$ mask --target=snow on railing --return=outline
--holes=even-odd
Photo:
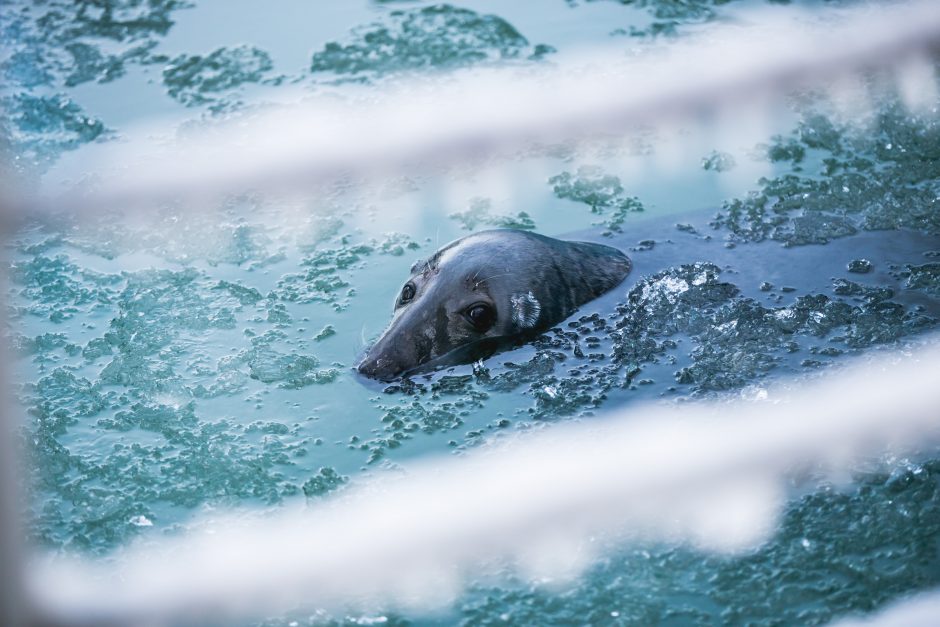
[[[734,554],[754,548],[773,534],[791,478],[800,473],[843,475],[861,462],[933,451],[940,440],[940,348],[935,337],[925,347],[908,354],[886,352],[814,382],[768,388],[761,400],[641,406],[609,413],[604,417],[502,439],[460,457],[429,459],[361,483],[315,506],[263,516],[244,514],[218,515],[194,524],[188,535],[130,546],[108,562],[49,558],[34,562],[28,572],[32,599],[55,621],[83,624],[156,624],[263,615],[299,605],[333,610],[390,608],[419,613],[439,608],[455,598],[467,580],[489,574],[496,565],[541,582],[568,582],[608,549],[631,540],[686,543],[703,550]]]
[[[148,127],[124,133],[138,140],[106,143],[84,151],[73,180],[90,171],[98,176],[84,192],[47,190],[45,196],[18,199],[19,206],[52,209],[149,206],[164,199],[270,189],[306,189],[338,177],[398,174],[484,156],[514,155],[533,146],[629,132],[641,124],[663,124],[675,119],[719,121],[733,119],[727,132],[744,132],[738,111],[762,110],[797,89],[822,89],[849,108],[860,107],[859,72],[881,72],[887,87],[896,90],[911,108],[935,106],[938,86],[929,57],[940,45],[940,10],[930,1],[846,10],[808,11],[756,11],[732,24],[713,26],[702,34],[639,49],[629,56],[620,48],[603,48],[565,56],[557,62],[532,66],[465,70],[448,75],[396,80],[384,85],[303,94],[301,104],[272,106],[201,133],[189,132],[179,139],[174,128]]]

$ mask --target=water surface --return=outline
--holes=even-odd
[[[811,377],[856,356],[921,342],[940,320],[940,136],[933,112],[912,114],[888,95],[876,101],[876,117],[861,127],[846,124],[809,95],[783,112],[765,138],[747,145],[694,133],[679,147],[655,128],[608,145],[490,164],[284,197],[258,194],[233,197],[209,208],[170,203],[139,214],[110,206],[84,219],[64,215],[28,220],[8,237],[7,333],[16,354],[12,383],[23,412],[21,443],[30,465],[30,537],[45,550],[108,555],[136,538],[176,533],[210,507],[283,507],[321,498],[352,482],[428,453],[460,452],[502,432],[530,429],[639,403],[750,395],[778,377]],[[598,41],[630,48],[654,37],[683,37],[761,3],[689,2],[422,3],[408,2],[279,3],[154,1],[89,4],[7,2],[0,13],[4,170],[26,186],[80,177],[87,154],[135,134],[137,125],[157,116],[170,126],[202,125],[317,90],[395,80],[398,75],[487,65],[551,63]],[[866,474],[839,490],[824,481],[793,499],[777,534],[753,554],[732,558],[704,555],[683,547],[631,546],[599,564],[562,592],[512,580],[475,585],[443,615],[292,616],[265,624],[346,622],[383,616],[397,623],[814,624],[862,611],[940,582],[938,463],[895,460],[886,474]],[[410,264],[454,238],[483,228],[519,228],[606,243],[627,251],[636,265],[626,282],[531,344],[484,362],[388,385],[365,381],[351,372],[357,356],[384,326]],[[659,158],[673,150],[669,169]]]

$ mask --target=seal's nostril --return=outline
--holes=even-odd
[[[361,374],[371,377],[379,376],[383,371],[385,369],[392,365],[391,361],[385,358],[380,357],[378,358],[368,358],[364,359],[356,366],[356,370]]]

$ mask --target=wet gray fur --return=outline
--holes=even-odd
[[[519,230],[492,230],[475,233],[446,245],[428,259],[416,262],[406,283],[414,286],[414,297],[404,303],[400,291],[390,325],[358,364],[358,371],[367,376],[384,380],[448,365],[472,362],[536,336],[562,321],[584,304],[620,284],[630,271],[632,265],[628,257],[615,248],[595,243],[565,241]],[[467,311],[480,304],[495,310],[495,321],[484,331],[474,328]]]

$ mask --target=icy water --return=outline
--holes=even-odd
[[[622,142],[438,174],[419,172],[375,186],[341,185],[303,197],[239,196],[202,211],[174,204],[127,216],[113,206],[82,220],[66,215],[26,221],[8,236],[7,334],[13,346],[13,393],[22,406],[21,444],[30,466],[30,537],[43,549],[105,555],[137,538],[177,533],[197,514],[227,506],[285,507],[322,498],[347,484],[426,453],[460,452],[492,437],[643,402],[753,395],[776,377],[812,377],[849,357],[923,341],[940,320],[940,134],[934,112],[911,113],[885,95],[865,125],[847,126],[809,95],[792,104],[764,139],[742,146],[714,137],[680,146],[653,130]],[[160,0],[99,2],[0,2],[3,175],[27,187],[81,176],[84,156],[155,115],[183,128],[241,114],[295,92],[393,80],[400,74],[490,64],[545,64],[595,42],[633,47],[653,37],[682,37],[761,3],[718,0],[428,4],[408,2],[266,3]],[[741,557],[718,557],[679,547],[633,546],[607,558],[560,592],[519,581],[473,585],[444,615],[288,616],[264,624],[355,622],[383,618],[394,624],[820,624],[940,584],[940,461],[896,461],[887,473],[862,475],[848,487],[821,483],[792,500],[776,535],[757,550]],[[627,251],[636,265],[627,282],[526,347],[468,366],[389,385],[365,381],[351,372],[357,356],[387,323],[395,296],[415,259],[468,232],[498,226],[608,243]],[[669,168],[656,161],[670,150]]]

